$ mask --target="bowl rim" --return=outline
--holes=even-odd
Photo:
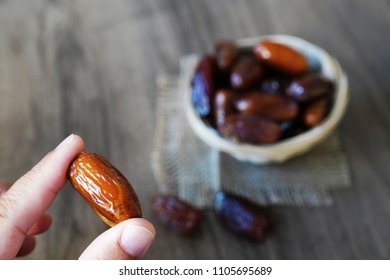
[[[238,47],[251,47],[257,42],[264,40],[268,40],[285,44],[296,49],[301,53],[315,55],[320,62],[322,67],[322,74],[331,79],[335,84],[335,99],[331,111],[325,119],[317,126],[296,136],[279,141],[275,143],[255,145],[236,142],[232,140],[221,137],[215,129],[208,126],[202,121],[196,113],[192,105],[191,98],[191,85],[188,81],[184,101],[186,115],[191,127],[194,131],[203,141],[217,149],[230,153],[236,153],[250,155],[254,153],[263,157],[279,152],[287,151],[305,145],[309,146],[307,150],[322,140],[334,130],[342,118],[346,109],[349,98],[347,77],[337,60],[322,48],[301,38],[289,35],[277,34],[279,35],[268,35],[246,38],[235,40]],[[190,77],[192,77],[196,67],[193,68]]]

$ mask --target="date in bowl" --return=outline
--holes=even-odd
[[[214,83],[218,85],[218,89],[207,84],[201,84],[200,90],[206,92],[206,96],[193,96],[199,86],[194,83],[195,78],[208,78],[212,69],[206,65],[203,70],[206,74],[202,77],[196,77],[200,64],[192,69],[191,81],[187,82],[184,94],[184,108],[189,125],[196,135],[208,145],[216,149],[229,154],[238,160],[261,164],[280,163],[306,152],[327,138],[335,129],[344,115],[349,98],[347,77],[337,60],[321,48],[309,42],[297,37],[286,35],[268,35],[259,37],[247,38],[234,41],[235,52],[242,58],[239,63],[235,57],[235,66],[230,66],[233,56],[237,56],[228,44],[221,44],[223,50],[210,58],[224,71],[229,68],[228,79],[223,77]],[[317,118],[318,106],[322,101],[317,96],[308,101],[302,89],[308,84],[315,86],[311,93],[315,95],[321,92],[321,87],[315,88],[320,83],[323,89],[328,83],[332,93],[326,100],[326,110],[321,119]],[[292,134],[285,136],[283,130],[285,125],[302,121],[303,126]],[[264,68],[260,69],[250,61],[252,56],[256,57],[257,53],[266,61]],[[273,92],[274,87],[280,87],[287,79],[283,95]],[[270,72],[278,78],[281,70],[282,76],[276,83],[265,74]],[[235,96],[234,106],[227,107],[226,102],[231,96]],[[296,58],[290,57],[289,50],[300,55]],[[251,141],[254,136],[260,137],[260,142]],[[260,76],[262,81],[257,84],[256,79]],[[276,48],[276,55],[280,53],[280,57],[276,56],[272,52]],[[249,53],[248,57],[243,57],[241,53]],[[309,73],[303,74],[305,66]],[[220,103],[224,110],[219,112]],[[209,100],[207,94],[214,96]],[[270,111],[267,104],[274,108]],[[302,63],[299,56],[305,58]],[[315,114],[309,114],[314,109]],[[271,65],[267,65],[269,58]],[[261,118],[257,116],[260,111]],[[244,131],[249,128],[253,130]],[[243,137],[239,139],[234,136]]]

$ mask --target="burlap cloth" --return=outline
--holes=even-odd
[[[180,77],[159,76],[157,80],[158,97],[157,101],[155,143],[152,155],[152,166],[155,178],[160,192],[177,195],[181,198],[197,206],[206,208],[212,206],[215,192],[221,189],[242,195],[262,205],[275,204],[279,205],[314,206],[324,206],[333,203],[329,191],[350,187],[350,174],[345,155],[341,149],[338,135],[335,133],[325,141],[306,154],[281,164],[263,166],[239,161],[204,144],[191,130],[187,122],[183,107],[183,86],[189,82],[189,75],[197,61],[197,56],[187,56],[182,59]]]

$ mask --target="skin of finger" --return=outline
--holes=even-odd
[[[36,240],[34,236],[27,236],[24,241],[17,254],[17,257],[22,257],[27,255],[32,252],[35,248],[36,246]]]
[[[46,213],[44,213],[39,219],[31,228],[28,233],[28,235],[35,235],[43,233],[47,231],[50,227],[52,223],[52,218],[50,214]]]
[[[36,240],[34,236],[33,235],[39,234],[44,232],[48,230],[49,229],[52,222],[52,218],[50,214],[46,213],[44,213],[40,219],[33,225],[28,234],[17,254],[17,257],[20,257],[25,256],[29,254],[33,251],[36,246]]]
[[[122,222],[119,224],[109,229],[96,238],[86,249],[82,254],[79,259],[82,260],[129,260],[142,258],[144,256],[138,256],[130,255],[125,252],[121,246],[120,241],[122,234],[126,227],[130,225],[135,226],[143,227],[147,230],[154,236],[157,234],[154,227],[151,223],[144,219],[140,218],[134,218]],[[138,242],[135,239],[134,242]]]
[[[75,135],[71,143],[48,153],[35,167],[15,183],[0,199],[0,259],[8,259],[14,257],[22,244],[27,233],[52,203],[56,195],[64,185],[66,181],[66,174],[68,167],[71,162],[84,148],[83,140],[79,136]]]

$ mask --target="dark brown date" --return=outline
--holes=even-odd
[[[215,100],[214,105],[215,103],[215,115],[217,127],[221,126],[225,121],[226,116],[230,115],[236,112],[235,107],[236,94],[232,91],[227,89],[221,89],[216,93]]]
[[[278,94],[282,95],[283,94],[285,93],[285,90],[288,85],[289,85],[290,81],[289,79],[285,78],[278,78],[274,77],[276,78],[268,78],[263,81],[262,82],[260,86],[260,90],[267,93]]]
[[[299,108],[297,102],[289,98],[284,97],[279,95],[270,94],[259,92],[254,91],[247,94],[238,100],[237,99],[236,105],[239,112],[244,114],[259,115],[271,119],[275,121],[285,121],[290,120],[294,118],[298,115]]]
[[[192,80],[192,103],[197,114],[201,117],[207,117],[212,115],[212,101],[214,97],[216,77],[216,65],[215,58],[209,55],[205,55],[200,61],[198,65]]]
[[[236,141],[245,143],[254,144],[274,143],[278,140],[281,132],[279,125],[276,123],[260,116],[252,115],[246,115],[241,114],[237,115],[233,115],[226,117],[225,122],[219,127],[219,131],[222,136],[227,138],[231,138]]]
[[[240,90],[244,90],[252,88],[260,84],[261,80],[263,76],[263,69],[259,61],[254,57],[250,55],[244,55],[239,57],[236,64],[234,66],[230,77],[230,81],[233,88]]]
[[[261,61],[287,74],[296,76],[301,75],[307,73],[309,69],[309,65],[305,57],[298,52],[291,48],[285,45],[274,42],[268,41],[261,41],[255,45],[253,49],[254,52]]]
[[[216,194],[214,209],[219,219],[223,224],[227,228],[233,232],[257,242],[264,240],[264,239],[271,224],[269,209],[259,206],[244,198],[221,191]]]
[[[280,124],[281,128],[281,135],[280,139],[284,139],[292,137],[297,135],[301,133],[305,130],[305,126],[303,123],[303,122],[300,117],[291,120],[283,122]]]
[[[328,101],[326,98],[315,101],[306,108],[304,115],[304,121],[305,125],[309,127],[313,127],[319,124],[326,117],[328,109]]]
[[[155,195],[151,200],[152,211],[163,225],[169,229],[179,234],[189,234],[193,232],[199,225],[202,219],[202,214],[199,210],[187,203],[174,196],[166,195]]]
[[[234,63],[237,58],[238,54],[238,50],[234,42],[229,40],[222,40],[218,42],[217,42],[215,47],[216,59],[218,67],[223,71],[228,71],[232,68]]]
[[[334,87],[332,82],[320,75],[316,74],[311,74],[303,77],[292,82],[286,90],[286,94],[299,102],[307,102],[312,101],[315,99],[331,95],[333,91]]]

